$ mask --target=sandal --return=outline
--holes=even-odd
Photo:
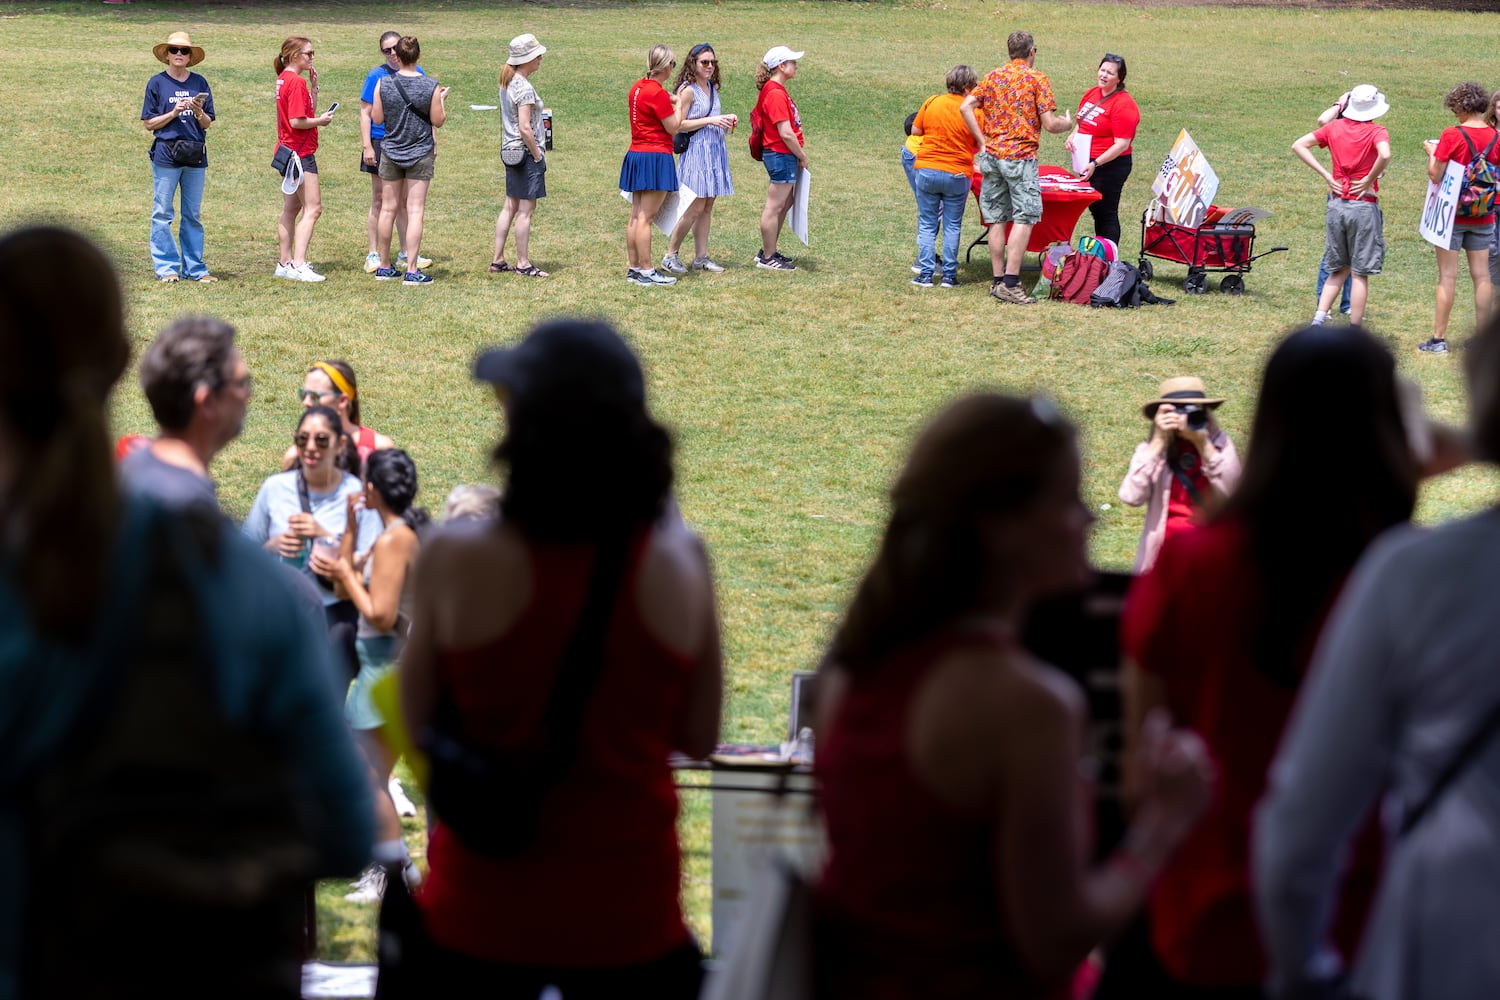
[[[517,267],[513,269],[514,273],[521,276],[537,278],[545,278],[550,276],[548,272],[543,271],[534,265],[527,265],[524,267]]]
[[[502,260],[497,262],[492,262],[489,266],[489,273],[507,273],[513,270],[506,261]]]
[[[179,282],[179,276],[175,274],[167,274],[159,277],[159,282],[163,284],[171,284]]]

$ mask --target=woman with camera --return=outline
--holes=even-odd
[[[1164,379],[1157,397],[1143,405],[1142,414],[1153,423],[1147,440],[1135,448],[1128,471],[1117,493],[1121,501],[1131,506],[1148,506],[1133,570],[1137,575],[1151,568],[1165,539],[1196,522],[1200,514],[1223,500],[1239,480],[1241,465],[1233,443],[1213,418],[1213,411],[1225,400],[1207,397],[1202,380],[1194,375]]]

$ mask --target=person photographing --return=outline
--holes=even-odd
[[[1151,430],[1145,442],[1137,445],[1118,493],[1120,500],[1130,506],[1148,507],[1133,570],[1137,575],[1151,568],[1166,537],[1195,525],[1200,514],[1223,500],[1238,482],[1241,466],[1234,444],[1212,415],[1225,399],[1207,397],[1202,379],[1195,376],[1180,376],[1163,380],[1157,397],[1144,404],[1141,412],[1151,423]]]

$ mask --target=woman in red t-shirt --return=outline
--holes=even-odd
[[[320,190],[315,155],[318,145],[318,128],[331,123],[331,112],[320,116],[315,114],[318,90],[317,73],[312,64],[314,49],[310,40],[299,35],[286,38],[273,62],[277,75],[275,95],[278,145],[290,148],[301,160],[302,182],[292,194],[283,194],[283,207],[278,223],[279,257],[274,276],[296,281],[321,282],[325,278],[308,267],[306,256],[313,229],[321,212]],[[301,76],[304,71],[309,77],[305,83]]]
[[[767,52],[757,70],[756,85],[759,92],[756,111],[760,125],[763,150],[762,160],[769,177],[767,197],[760,223],[762,246],[755,259],[757,267],[781,270],[795,270],[794,262],[777,251],[779,236],[795,195],[795,186],[801,171],[808,167],[800,115],[785,86],[796,75],[800,58],[806,53],[778,44]]]
[[[1459,250],[1465,251],[1474,290],[1476,328],[1487,322],[1493,300],[1489,266],[1489,254],[1494,235],[1495,214],[1476,217],[1459,215],[1455,218],[1448,246],[1436,248],[1438,275],[1435,318],[1432,338],[1420,345],[1419,350],[1429,353],[1447,354],[1446,332],[1455,296]],[[1428,176],[1434,182],[1441,182],[1451,161],[1466,165],[1473,162],[1477,153],[1500,167],[1500,131],[1486,122],[1485,117],[1491,110],[1491,93],[1476,82],[1464,82],[1445,97],[1444,107],[1456,116],[1458,124],[1445,129],[1438,140],[1424,143],[1429,155]]]
[[[1140,120],[1140,110],[1126,89],[1127,66],[1124,57],[1106,52],[1097,69],[1098,85],[1086,92],[1079,104],[1075,131],[1065,142],[1065,148],[1072,152],[1078,143],[1087,142],[1089,159],[1081,174],[1101,195],[1100,199],[1089,206],[1095,225],[1095,234],[1118,242],[1121,234],[1118,212],[1120,196],[1132,168],[1132,145]]]
[[[651,246],[651,230],[654,219],[669,192],[675,192],[679,187],[673,153],[673,139],[692,100],[692,90],[682,91],[675,100],[663,85],[677,64],[672,51],[667,45],[656,45],[648,52],[648,73],[631,87],[628,100],[632,141],[622,164],[619,183],[620,189],[631,194],[631,213],[627,228],[628,282],[644,286],[674,285],[677,278],[655,271]]]

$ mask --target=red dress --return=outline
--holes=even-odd
[[[1259,606],[1259,575],[1252,560],[1249,531],[1239,519],[1227,518],[1167,540],[1153,569],[1132,585],[1122,618],[1123,651],[1145,672],[1160,679],[1174,724],[1195,730],[1205,741],[1218,770],[1213,799],[1201,822],[1178,849],[1156,883],[1149,906],[1154,951],[1164,968],[1177,981],[1195,986],[1226,987],[1262,983],[1266,964],[1255,917],[1250,879],[1251,814],[1264,793],[1267,774],[1296,695],[1295,689],[1273,683],[1252,660],[1250,623]],[[1334,938],[1347,957],[1355,947],[1379,875],[1379,835],[1372,822],[1355,850],[1353,867],[1345,880]],[[1305,670],[1323,620],[1336,595],[1331,593],[1295,654],[1297,677]]]
[[[1005,932],[995,884],[995,828],[991,812],[967,813],[938,799],[911,769],[904,742],[910,706],[933,668],[955,650],[983,646],[1002,648],[1012,641],[1007,634],[977,629],[952,629],[898,653],[849,688],[828,733],[819,734],[817,763],[831,856],[818,890],[819,936],[817,955],[820,996],[875,1000],[917,997],[1066,997],[1065,985],[1044,990],[1026,982]]]
[[[496,861],[468,850],[439,821],[429,843],[430,873],[419,896],[429,932],[438,943],[453,951],[494,962],[553,967],[608,967],[638,964],[664,956],[690,941],[679,907],[680,857],[676,828],[678,802],[667,758],[675,746],[694,668],[694,661],[664,647],[641,623],[633,585],[621,586],[606,638],[606,663],[584,716],[578,760],[545,802],[534,847],[512,859]],[[583,603],[596,554],[593,546],[530,546],[533,593],[530,606],[509,633],[475,648],[438,651],[440,686],[456,703],[466,737],[498,748],[516,744],[539,724],[561,658]],[[634,580],[649,532],[634,545],[624,580]]]

